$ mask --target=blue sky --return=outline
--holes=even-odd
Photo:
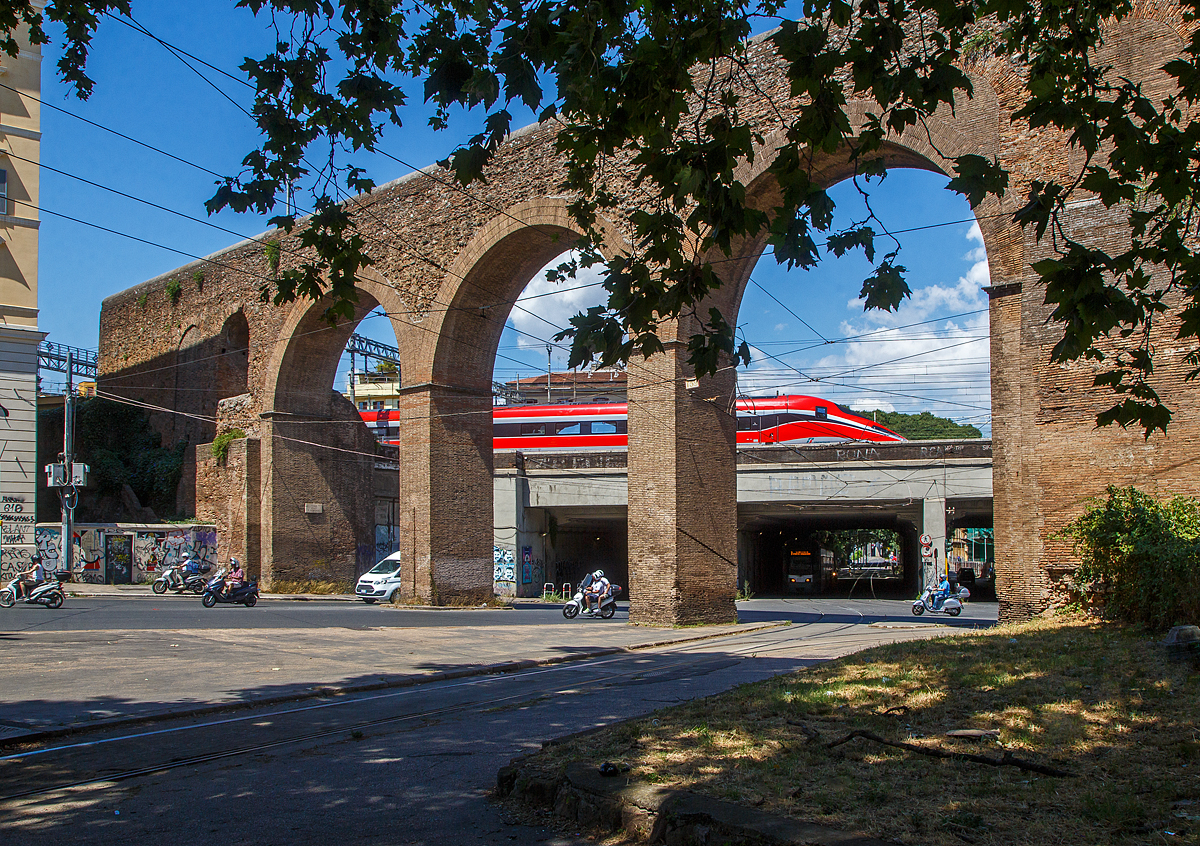
[[[265,220],[228,212],[209,218],[202,204],[213,192],[215,177],[194,165],[219,173],[232,173],[257,140],[252,121],[229,100],[249,107],[252,90],[201,65],[191,69],[154,40],[115,20],[102,22],[88,69],[98,85],[90,101],[77,101],[56,77],[57,46],[48,46],[43,67],[43,101],[190,162],[185,164],[48,108],[43,108],[40,262],[40,325],[53,341],[95,349],[102,298],[266,230]],[[759,261],[739,315],[739,330],[754,350],[754,363],[740,375],[740,389],[747,393],[806,392],[855,406],[931,412],[990,428],[987,351],[986,262],[965,201],[944,189],[945,176],[915,171],[895,171],[872,192],[873,208],[891,229],[931,228],[900,235],[914,297],[895,314],[865,313],[856,297],[869,265],[859,256],[824,261],[813,270],[785,272],[768,256]],[[236,76],[244,56],[262,54],[275,40],[263,22],[226,0],[197,0],[189,3],[135,3],[134,18],[156,36]],[[597,303],[596,287],[528,301],[537,318],[514,310],[497,358],[496,379],[545,372],[545,344],[576,310]],[[478,115],[466,115],[441,134],[425,124],[429,112],[415,95],[402,128],[387,131],[383,148],[420,167],[439,159],[478,125]],[[378,184],[406,175],[407,168],[379,156],[364,161]],[[862,215],[856,192],[846,183],[834,189],[845,220]],[[196,222],[72,179],[77,176],[209,223]],[[365,319],[359,331],[380,340],[394,341],[384,319]],[[543,294],[556,286],[535,278],[526,294]],[[565,352],[557,352],[555,367],[565,362]]]

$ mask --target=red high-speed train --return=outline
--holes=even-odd
[[[781,444],[797,445],[854,441],[895,442],[906,440],[886,427],[834,403],[811,396],[794,395],[776,397],[739,399],[736,403],[738,446]],[[627,447],[627,405],[623,403],[605,404],[497,406],[493,408],[493,442],[495,450],[550,450],[623,449]],[[360,411],[365,423],[386,443],[397,443],[400,421],[396,410]]]

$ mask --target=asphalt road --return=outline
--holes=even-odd
[[[88,734],[18,751],[0,752],[0,842],[45,846],[70,843],[239,844],[539,844],[576,844],[587,840],[513,822],[487,799],[499,767],[543,741],[796,669],[876,643],[946,634],[950,626],[873,623],[852,604],[835,602],[818,609],[809,602],[775,609],[751,604],[746,613],[807,615],[790,626],[530,670],[274,706]],[[389,613],[402,621],[410,612],[357,608],[268,609],[261,606],[239,615],[246,622],[276,613],[378,619]],[[153,615],[127,602],[121,605],[131,616]],[[989,625],[985,606],[973,625]],[[516,618],[526,611],[499,612]],[[546,608],[530,614],[553,616]]]
[[[509,609],[419,610],[357,602],[295,601],[264,601],[252,609],[237,605],[219,605],[209,610],[202,606],[198,597],[150,596],[131,597],[70,597],[61,609],[52,611],[41,606],[20,604],[0,611],[0,632],[45,632],[191,630],[221,629],[244,630],[309,628],[314,629],[343,628],[349,629],[426,628],[508,626],[608,626],[628,621],[628,603],[621,603],[613,622],[589,619],[565,620],[558,604],[523,602]],[[801,623],[840,621],[858,623],[911,622],[910,602],[899,600],[797,599],[757,599],[738,604],[739,623],[779,620]],[[969,602],[957,620],[941,615],[922,618],[946,625],[972,627],[995,622],[997,604]]]

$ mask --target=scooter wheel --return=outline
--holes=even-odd
[[[572,619],[576,617],[579,613],[579,606],[572,602],[570,602],[563,607],[562,612],[565,618]]]
[[[603,607],[600,612],[600,616],[604,619],[610,619],[614,616],[616,608],[614,603]]]
[[[244,600],[245,607],[252,607],[256,604],[258,599],[257,595],[251,594]]]
[[[921,616],[924,612],[924,608],[923,604],[914,604],[912,607],[912,613],[916,616]]]
[[[946,609],[946,612],[949,616],[956,617],[961,613],[961,608],[952,608]]]
[[[205,590],[205,585],[201,584],[197,584],[191,588],[192,592],[196,595],[201,595]]]
[[[46,606],[51,609],[56,609],[62,606],[64,599],[63,594],[56,592],[50,595],[46,601]]]
[[[7,608],[12,607],[16,602],[14,591],[5,589],[7,590],[0,591],[0,607]]]
[[[211,608],[215,606],[216,602],[216,598],[214,594],[210,593],[206,593],[202,598],[202,602],[203,606],[207,608]]]
[[[166,582],[160,579],[155,581],[152,586],[152,589],[155,594],[163,594],[167,591],[167,586]]]

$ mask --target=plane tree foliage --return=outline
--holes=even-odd
[[[835,231],[834,204],[811,168],[817,154],[847,150],[864,193],[884,172],[878,156],[887,136],[920,127],[937,109],[955,107],[973,94],[963,63],[970,57],[995,56],[1025,68],[1027,97],[1013,119],[1062,134],[1082,164],[1063,179],[1032,182],[1018,201],[1015,221],[1052,246],[1050,257],[1036,264],[1061,335],[1051,354],[1055,362],[1099,361],[1096,383],[1114,391],[1114,403],[1097,422],[1164,430],[1172,413],[1155,390],[1150,329],[1176,297],[1182,306],[1179,336],[1200,366],[1200,272],[1194,228],[1200,173],[1200,127],[1194,106],[1200,93],[1200,33],[1164,69],[1177,84],[1173,94],[1157,100],[1095,59],[1107,23],[1133,14],[1133,0],[797,0],[569,0],[238,0],[275,29],[276,48],[241,65],[257,91],[253,112],[263,139],[207,203],[208,208],[277,213],[290,186],[306,186],[313,196],[311,217],[279,214],[273,222],[296,233],[312,257],[281,272],[262,293],[278,302],[332,293],[329,320],[352,316],[355,277],[373,258],[343,200],[374,187],[368,173],[344,163],[346,151],[374,150],[386,126],[403,124],[407,83],[418,80],[441,128],[456,110],[481,110],[484,131],[453,146],[444,163],[465,187],[486,179],[487,164],[512,126],[516,104],[559,124],[558,149],[568,162],[564,187],[575,199],[570,209],[587,236],[579,260],[563,270],[603,263],[608,304],[571,319],[572,367],[595,360],[607,365],[663,349],[656,331],[665,319],[694,315],[700,327],[689,343],[689,358],[701,375],[750,356],[723,315],[697,306],[720,282],[717,260],[746,239],[765,238],[779,262],[809,268],[828,252],[860,251],[874,264],[861,289],[868,308],[895,309],[909,293],[898,242],[872,214]],[[769,168],[780,189],[777,209],[751,208],[735,168],[761,154],[762,140],[735,91],[754,90],[746,38],[773,25],[796,109],[779,111],[786,138]],[[65,41],[58,72],[84,98],[94,89],[86,67],[92,36],[103,15],[130,15],[132,0],[51,0],[42,10],[31,0],[0,0],[0,30],[27,25],[35,42],[46,42],[46,20],[61,25]],[[1130,240],[1121,248],[1070,235],[1066,205],[1084,192],[1128,216]],[[949,184],[975,207],[1009,190],[1009,176],[999,162],[969,153],[948,162]],[[632,251],[605,259],[600,252],[599,217],[634,206]],[[617,164],[633,167],[636,203],[609,179]],[[864,128],[854,130],[846,113],[849,98],[871,103]],[[1181,7],[1191,24],[1200,0],[1183,0]],[[9,36],[0,47],[11,54],[17,43]]]

